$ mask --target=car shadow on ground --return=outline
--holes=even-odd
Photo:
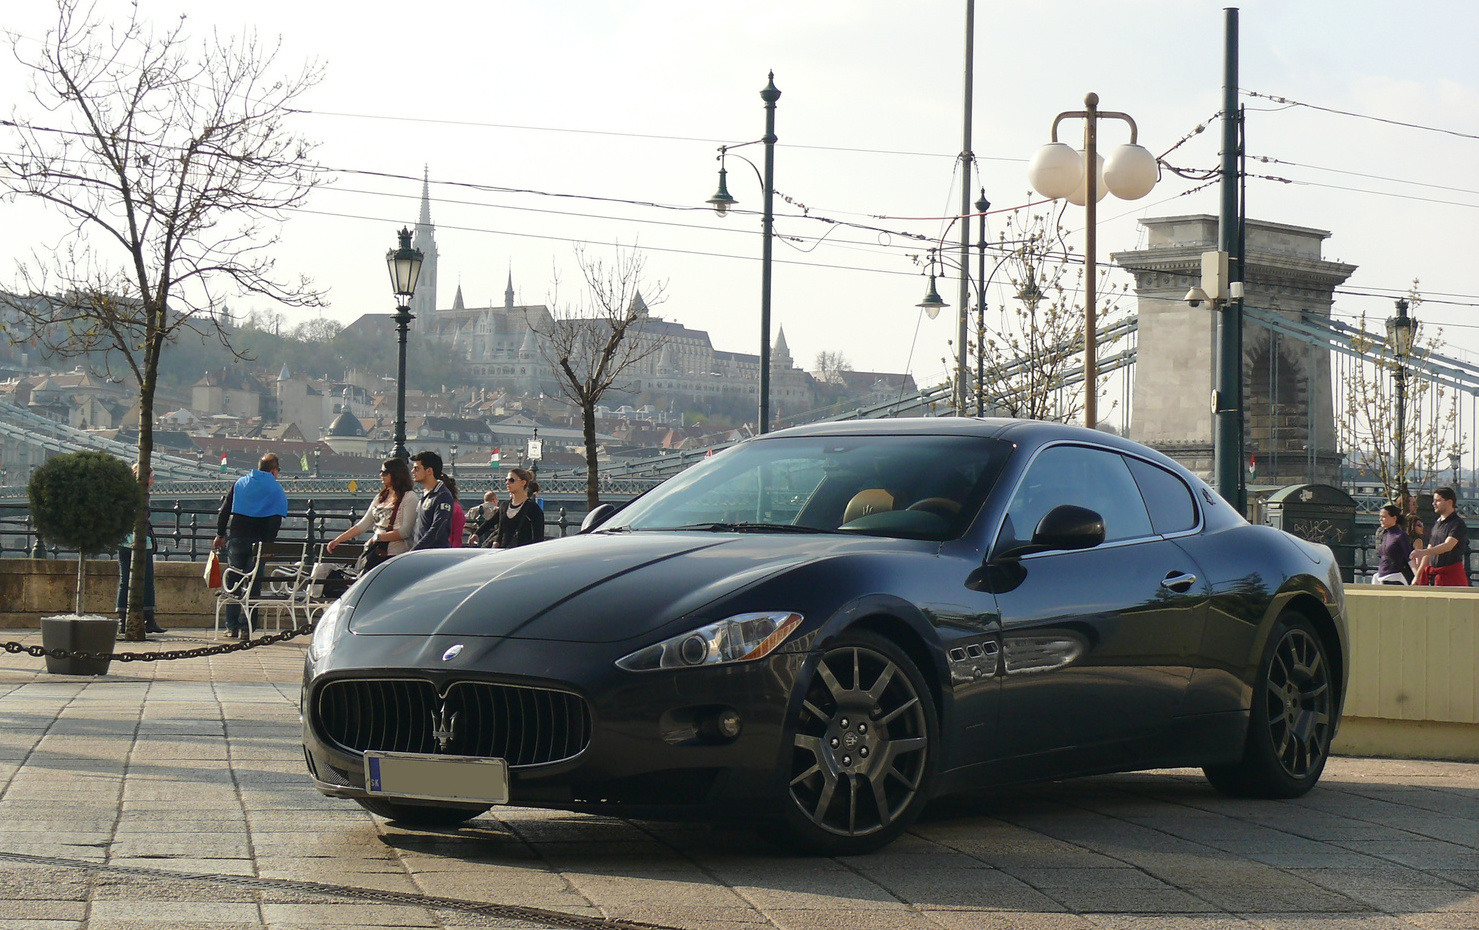
[[[494,811],[459,829],[428,831],[383,824],[382,841],[403,855],[551,871],[588,880],[617,878],[742,887],[754,893],[790,894],[810,887],[842,904],[876,898],[924,909],[987,908],[1021,912],[1235,914],[1403,915],[1479,911],[1479,790],[1428,778],[1342,776],[1338,759],[1321,785],[1301,799],[1278,801],[1227,798],[1192,770],[1107,776],[995,789],[936,799],[904,837],[874,854],[842,858],[808,857],[775,845],[745,827],[660,823],[555,812]]]

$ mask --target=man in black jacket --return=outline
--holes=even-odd
[[[258,542],[274,542],[288,509],[286,495],[277,479],[281,467],[276,453],[267,453],[260,460],[256,470],[238,479],[223,500],[218,516],[216,537],[213,543],[214,548],[225,546],[228,566],[239,576],[249,573],[253,566],[253,549]],[[239,604],[228,604],[226,610],[228,635],[242,639],[250,638],[250,627]],[[259,594],[262,579],[258,577],[253,583],[250,594],[253,598]]]

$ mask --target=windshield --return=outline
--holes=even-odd
[[[1012,448],[1010,443],[975,437],[898,435],[754,439],[706,460],[669,480],[622,511],[605,530],[691,529],[730,532],[836,532],[935,540],[955,538],[966,530],[997,478]]]

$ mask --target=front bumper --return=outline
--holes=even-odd
[[[530,764],[510,764],[510,804],[656,817],[751,817],[754,812],[746,802],[772,799],[784,791],[790,755],[783,752],[782,735],[789,701],[806,656],[798,652],[779,652],[757,662],[691,669],[631,673],[615,667],[615,645],[438,636],[366,636],[346,633],[325,658],[305,665],[301,702],[305,760],[319,792],[335,797],[366,798],[363,749],[392,747],[346,744],[345,727],[329,725],[324,689],[344,695],[346,682],[410,681],[423,691],[444,698],[457,683],[476,682],[534,691],[546,690],[578,696],[589,713],[589,741],[572,757]],[[738,712],[741,732],[730,738],[712,724],[722,710]],[[426,708],[402,703],[396,712],[421,716]],[[451,645],[465,647],[453,659],[442,660]],[[500,734],[505,747],[519,735]]]

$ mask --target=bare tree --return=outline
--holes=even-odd
[[[1363,356],[1363,362],[1349,367],[1345,383],[1347,433],[1345,444],[1354,466],[1368,472],[1382,484],[1386,498],[1402,507],[1407,514],[1415,513],[1415,498],[1402,496],[1412,485],[1419,489],[1437,485],[1440,473],[1446,469],[1449,453],[1462,451],[1456,400],[1442,384],[1419,375],[1424,360],[1442,345],[1441,329],[1414,340],[1409,357],[1399,360],[1389,339],[1378,344],[1362,314],[1351,346]],[[1413,310],[1423,301],[1415,280],[1407,299]],[[1404,397],[1402,421],[1399,429],[1397,407],[1399,380]]]
[[[587,507],[596,507],[599,495],[597,448],[595,432],[595,408],[608,390],[624,388],[616,383],[638,363],[661,350],[664,339],[645,330],[649,307],[662,301],[666,285],[660,281],[651,286],[646,297],[641,293],[645,259],[637,250],[618,251],[611,266],[588,255],[582,246],[574,252],[587,289],[579,305],[559,307],[557,296],[550,304],[555,307],[544,329],[531,314],[527,323],[541,338],[541,354],[556,371],[560,392],[581,410],[587,471]]]
[[[854,370],[852,364],[841,351],[822,350],[816,355],[814,363],[817,376],[819,380],[830,383],[843,383],[842,373]]]
[[[105,21],[78,0],[57,0],[57,20],[37,51],[15,34],[9,35],[15,55],[31,72],[30,94],[40,109],[35,119],[16,114],[11,152],[0,156],[4,200],[27,196],[45,202],[66,217],[71,227],[60,248],[19,263],[19,287],[7,302],[22,322],[13,339],[35,338],[44,349],[64,357],[106,351],[109,367],[126,367],[140,388],[139,481],[146,498],[134,531],[145,534],[156,386],[161,352],[187,329],[231,348],[229,322],[222,312],[227,295],[257,294],[287,306],[321,306],[321,297],[304,278],[287,284],[276,279],[272,252],[281,218],[304,201],[319,179],[306,160],[313,147],[285,126],[294,102],[322,78],[314,62],[285,77],[276,76],[278,47],[263,47],[252,34],[232,39],[214,35],[196,46],[185,36],[183,19],[160,33],[139,21],[137,9],[120,25]],[[129,589],[128,638],[143,640],[142,585]],[[132,577],[142,577],[145,547],[137,546]]]
[[[1070,260],[1063,230],[1050,215],[1022,210],[1011,215],[999,240],[1007,280],[1015,298],[999,306],[994,322],[976,319],[973,343],[987,406],[1003,416],[1070,422],[1082,414],[1084,394],[1082,380],[1069,384],[1071,374],[1081,370],[1084,343],[1083,266]],[[1122,315],[1120,305],[1126,288],[1111,286],[1107,279],[1108,269],[1102,269],[1096,291],[1099,301],[1098,318],[1106,324]],[[1097,341],[1101,353],[1112,346],[1115,340],[1102,338]],[[1101,387],[1108,376],[1098,376]]]

